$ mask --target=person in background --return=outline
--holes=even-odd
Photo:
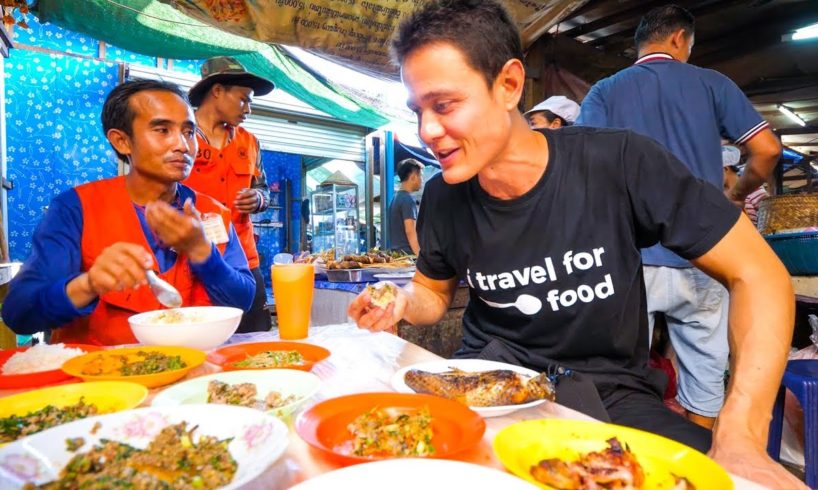
[[[31,254],[12,283],[2,310],[3,321],[20,335],[52,329],[51,341],[104,345],[136,343],[127,320],[130,315],[162,308],[146,283],[146,270],[154,270],[181,293],[184,306],[221,305],[249,309],[255,285],[228,210],[212,199],[179,183],[190,173],[196,151],[195,119],[185,93],[173,84],[156,81],[134,81],[116,86],[106,99],[102,112],[102,125],[107,138],[119,157],[131,164],[129,174],[81,185],[56,196],[33,236]],[[212,221],[209,234],[204,227],[203,217]]]
[[[739,178],[739,170],[738,165],[741,159],[741,154],[739,149],[731,145],[726,145],[722,147],[722,152],[724,171],[724,190],[727,191],[734,187]],[[753,224],[757,226],[758,222],[758,210],[761,202],[769,197],[769,195],[762,185],[745,198],[744,211]]]
[[[400,189],[396,192],[389,209],[390,215],[390,231],[391,249],[417,255],[419,251],[419,246],[416,229],[416,224],[418,213],[418,208],[411,194],[421,189],[422,185],[422,170],[424,166],[419,161],[410,158],[400,161],[397,167],[397,172],[400,182]]]
[[[546,99],[535,106],[523,115],[528,119],[529,125],[532,129],[556,129],[567,126],[573,125],[580,111],[580,106],[575,102],[564,96],[553,96]]]
[[[471,295],[463,317],[463,340],[455,356],[497,360],[545,372],[560,367],[569,368],[556,385],[557,401],[588,413],[592,407],[599,418],[665,435],[707,452],[729,471],[776,488],[796,489],[805,487],[765,453],[770,416],[789,353],[794,317],[794,296],[787,270],[745,216],[726,199],[721,189],[694,177],[679,160],[654,140],[630,131],[573,126],[555,131],[531,130],[518,109],[526,81],[521,38],[514,20],[498,0],[429,0],[403,19],[391,45],[409,95],[407,105],[416,114],[419,134],[443,169],[426,184],[418,219],[420,250],[412,282],[395,290],[392,302],[376,307],[368,290],[354,299],[347,312],[360,328],[382,332],[404,319],[413,325],[434,325],[445,315],[460,281],[465,280]],[[666,408],[661,399],[664,376],[648,367],[648,342],[643,273],[639,248],[661,242],[724,283],[732,291],[730,332],[735,348],[729,395],[713,433]],[[573,388],[583,388],[580,400]]]
[[[746,196],[764,182],[773,170],[781,150],[777,139],[743,93],[731,80],[717,72],[687,64],[695,39],[695,20],[688,11],[673,4],[651,9],[642,19],[634,36],[639,58],[635,64],[595,84],[584,99],[576,125],[629,129],[656,140],[682,161],[694,175],[722,190],[721,134],[738,144],[746,145],[750,155],[745,174],[724,194],[742,209]],[[725,287],[661,244],[642,250],[651,334],[656,313],[665,313],[671,342],[677,355],[679,372],[677,400],[685,409],[689,419],[707,428],[712,427],[725,400],[724,378],[729,352],[727,329],[729,299]]]
[[[264,211],[270,206],[270,197],[261,160],[260,146],[256,137],[240,126],[251,112],[252,97],[270,93],[275,86],[272,82],[248,72],[234,58],[216,57],[207,60],[201,67],[202,79],[189,90],[190,103],[196,108],[198,149],[193,169],[185,184],[198,191],[211,196],[231,210],[233,222],[257,285],[251,309],[244,315],[237,331],[241,333],[270,330],[272,325],[270,314],[264,310],[267,297],[250,215]]]

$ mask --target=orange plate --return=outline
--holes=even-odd
[[[15,389],[28,388],[42,386],[56,383],[71,379],[71,375],[67,374],[59,369],[26,374],[12,374],[6,375],[0,374],[0,389]],[[4,365],[11,356],[18,352],[24,352],[31,347],[22,347],[17,349],[0,350],[0,366]],[[86,352],[98,351],[103,347],[83,344],[63,344],[71,348],[78,348]]]
[[[403,410],[427,407],[431,412],[433,436],[432,444],[436,452],[430,457],[444,459],[474,447],[481,441],[486,427],[485,421],[481,416],[464,405],[455,401],[435,396],[420,394],[374,393],[364,393],[330,399],[315,405],[301,414],[296,421],[295,428],[300,437],[311,446],[327,454],[331,458],[343,465],[355,464],[390,458],[384,457],[363,457],[351,455],[339,448],[352,438],[346,427],[356,418],[374,407]]]
[[[258,343],[248,343],[232,345],[211,352],[207,357],[208,362],[221,366],[224,371],[256,369],[296,369],[310,372],[314,365],[330,356],[330,351],[315,345],[297,342],[260,342]],[[304,357],[304,364],[298,365],[284,365],[273,368],[262,368],[234,367],[233,363],[242,361],[249,357],[264,351],[293,351],[298,351]]]
[[[205,352],[185,347],[155,346],[139,346],[113,349],[98,353],[91,353],[71,359],[62,365],[63,371],[73,376],[79,377],[86,381],[127,381],[137,383],[149,388],[153,388],[170,384],[182,378],[192,369],[202,364],[205,360]],[[82,373],[84,366],[97,356],[126,355],[134,353],[139,351],[158,352],[170,356],[180,356],[187,366],[185,368],[144,375],[123,376],[114,374],[104,375],[87,375]]]

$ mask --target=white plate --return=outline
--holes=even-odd
[[[322,382],[316,375],[304,371],[288,369],[277,369],[275,370],[242,370],[223,372],[195,378],[186,382],[176,384],[160,392],[152,401],[152,406],[174,406],[207,403],[207,385],[212,380],[217,380],[228,384],[251,383],[256,385],[258,398],[263,400],[270,391],[277,391],[285,397],[292,395],[296,395],[296,401],[279,408],[267,411],[273,415],[280,417],[287,417],[319,391]]]
[[[478,465],[456,461],[429,459],[414,459],[408,458],[381,461],[351,466],[329,472],[303,482],[291,488],[295,490],[328,490],[362,488],[387,488],[391,490],[443,489],[467,488],[471,490],[530,490],[538,488],[521,479],[507,473]]]
[[[416,393],[405,382],[404,378],[407,371],[414,369],[435,373],[445,372],[455,368],[469,372],[481,372],[501,369],[510,370],[531,377],[538,376],[537,372],[523,367],[494,361],[474,359],[457,359],[453,360],[443,360],[426,362],[412,365],[403,368],[395,373],[391,380],[392,388],[401,393]],[[546,400],[537,400],[523,404],[488,407],[469,407],[485,418],[502,416],[518,410],[536,406],[541,404]]]
[[[186,421],[190,427],[198,426],[195,434],[215,436],[220,439],[234,438],[227,448],[239,465],[231,483],[222,489],[235,489],[254,479],[282,455],[288,444],[288,430],[285,424],[278,419],[263,412],[243,407],[219,405],[191,405],[193,406],[143,408],[83,419],[43,431],[0,448],[0,489],[20,489],[28,481],[39,485],[56,479],[60,471],[74,455],[66,450],[65,439],[81,437],[86,441],[79,452],[85,452],[102,438],[123,442],[143,449],[165,426]],[[90,432],[98,421],[102,427],[92,436]]]

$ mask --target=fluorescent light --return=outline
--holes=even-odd
[[[802,126],[806,126],[806,122],[799,116],[789,108],[781,104],[777,106],[779,111],[787,116],[794,122]]]
[[[818,37],[818,24],[813,24],[799,29],[798,28],[792,36],[792,40],[802,40],[807,39],[814,38]]]

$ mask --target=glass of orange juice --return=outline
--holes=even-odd
[[[272,282],[278,320],[280,338],[284,340],[292,340],[303,339],[307,337],[314,289],[314,265],[297,263],[295,264],[276,264],[272,266]]]

